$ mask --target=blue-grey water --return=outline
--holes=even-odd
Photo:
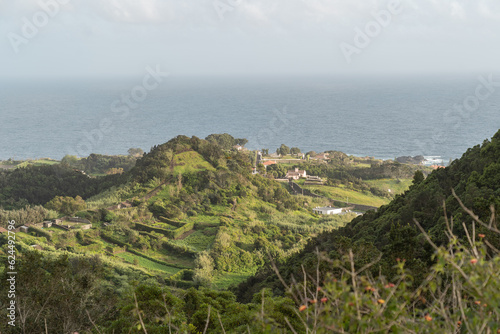
[[[118,80],[0,81],[0,160],[9,158],[20,159],[47,157],[59,159],[68,154],[84,156],[90,153],[125,154],[130,147],[139,147],[147,151],[154,145],[163,143],[180,134],[202,138],[212,133],[229,133],[236,137],[249,139],[248,148],[269,148],[271,152],[283,143],[301,148],[303,152],[310,151],[338,150],[355,155],[391,159],[397,156],[410,155],[439,156],[445,161],[460,157],[467,148],[481,143],[492,136],[500,127],[500,87],[481,88],[481,99],[476,97],[476,87],[482,83],[477,77],[364,78],[238,78],[186,78],[168,77],[155,89],[148,91],[144,99],[125,108],[120,99],[142,83],[142,76]],[[469,103],[468,110],[454,111],[454,105],[461,105],[465,102]]]

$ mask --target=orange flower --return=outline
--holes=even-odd
[[[481,303],[481,301],[476,301],[474,302],[476,305],[480,305]]]
[[[479,261],[476,259],[471,259],[470,262],[471,264],[475,264]]]
[[[318,292],[322,290],[322,288],[321,287],[317,287],[317,290]]]
[[[461,326],[462,322],[460,321],[457,322],[458,326]]]
[[[485,236],[485,234],[479,234],[477,235],[481,238],[484,238]]]
[[[393,288],[395,285],[392,283],[388,283],[390,284],[385,285],[385,288]]]
[[[312,304],[314,304],[318,301],[315,299],[314,300],[310,300],[308,301]]]
[[[431,321],[432,319],[432,317],[427,314],[425,317],[426,322],[427,321]]]
[[[299,312],[305,311],[304,310],[308,307],[306,305],[301,305],[299,308]]]
[[[323,303],[327,302],[328,298],[324,297],[322,298],[321,299],[322,304]]]
[[[378,302],[380,304],[384,304],[385,302],[386,301],[382,299],[378,299],[377,303]]]

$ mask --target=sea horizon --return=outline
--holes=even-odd
[[[468,147],[476,145],[491,137],[500,126],[497,113],[500,102],[500,94],[495,92],[471,111],[458,112],[455,106],[464,104],[488,74],[477,76],[465,75],[351,76],[270,76],[266,77],[218,76],[177,76],[173,74],[162,77],[156,88],[149,90],[141,89],[144,77],[149,73],[145,69],[144,73],[124,78],[93,79],[9,80],[0,80],[1,107],[0,160],[45,158],[60,159],[67,154],[84,157],[91,153],[108,154],[125,154],[130,147],[139,147],[145,151],[178,135],[196,136],[203,138],[212,133],[226,133],[249,140],[247,147],[251,149],[267,148],[273,151],[282,144],[299,147],[303,152],[333,150],[356,156],[370,156],[386,160],[401,156],[439,156],[446,162],[460,157]],[[133,95],[140,98],[126,105],[121,98]],[[16,124],[23,124],[13,135]],[[145,90],[146,96],[139,95]]]

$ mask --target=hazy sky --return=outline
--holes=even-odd
[[[387,11],[390,1],[380,0],[68,0],[59,0],[57,10],[53,5],[58,0],[0,0],[0,77],[59,76],[125,76],[143,73],[145,66],[159,64],[174,75],[292,74],[378,73],[495,72],[500,70],[500,0],[401,0],[400,9],[395,15]],[[373,12],[386,11],[384,27],[376,23]],[[371,29],[368,42],[359,36],[356,47],[356,29],[365,30]],[[43,13],[39,3],[46,3],[52,16]],[[344,56],[346,45],[350,45],[350,64]]]

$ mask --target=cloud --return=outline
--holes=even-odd
[[[170,63],[181,73],[222,72],[279,72],[296,71],[321,73],[330,71],[379,70],[427,68],[431,71],[448,68],[457,70],[486,68],[500,69],[497,61],[500,51],[500,2],[496,0],[402,0],[403,13],[394,17],[392,22],[351,67],[347,67],[338,48],[339,43],[353,40],[355,27],[363,28],[373,18],[372,13],[386,8],[390,0],[188,0],[69,0],[69,4],[61,7],[61,12],[26,46],[21,46],[27,51],[18,55],[6,54],[0,70],[7,73],[46,71],[56,72],[61,67],[61,72],[118,73],[128,72],[159,60]],[[20,33],[24,17],[29,19],[40,9],[38,1],[52,2],[58,0],[22,0],[16,1],[0,0],[0,36],[5,36],[10,32]],[[230,6],[222,20],[214,5],[214,1],[220,1]],[[7,38],[3,38],[0,47],[9,49]],[[39,59],[44,59],[48,66],[39,66]]]

